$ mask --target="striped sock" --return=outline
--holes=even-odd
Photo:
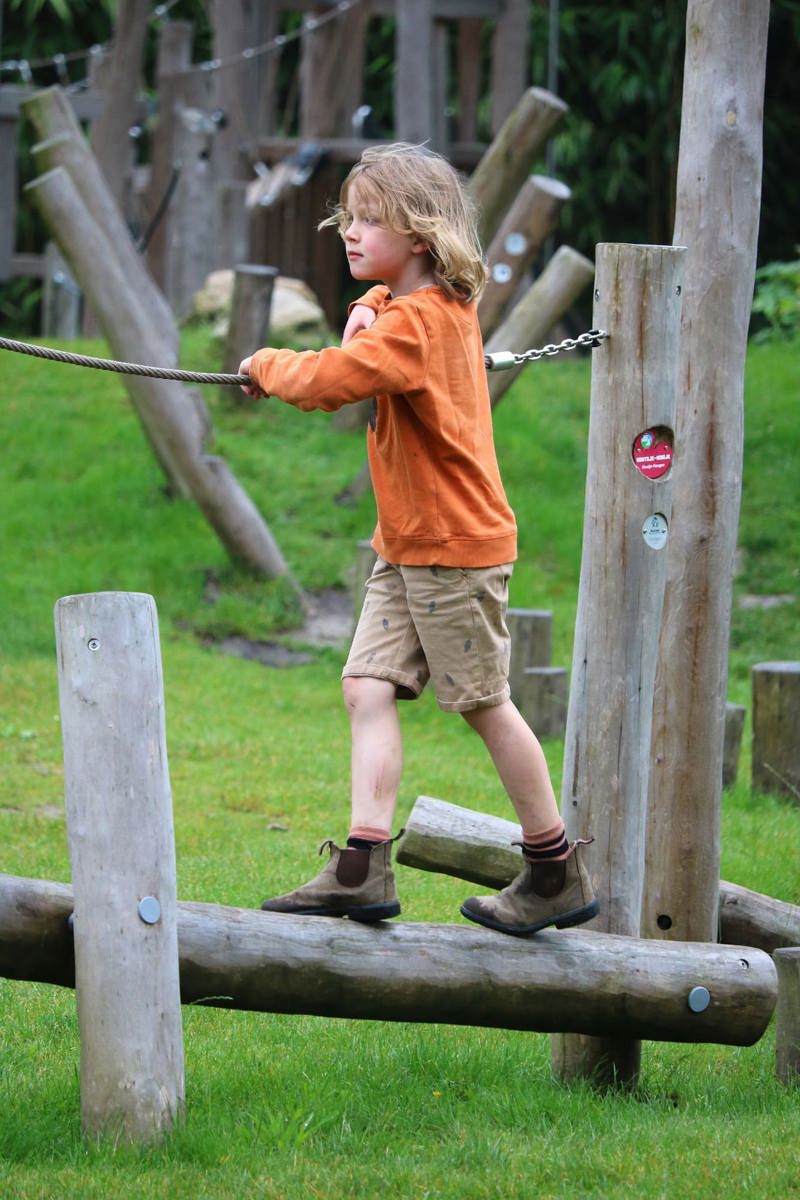
[[[348,848],[367,850],[381,843],[391,839],[391,832],[376,827],[362,826],[351,826],[346,843]]]
[[[566,858],[571,850],[566,836],[563,821],[559,820],[557,824],[548,829],[534,834],[523,831],[522,853],[529,861],[547,861],[562,860]]]

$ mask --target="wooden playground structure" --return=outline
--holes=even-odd
[[[795,906],[731,890],[719,877],[719,811],[732,565],[740,484],[742,383],[760,190],[761,106],[768,4],[763,0],[732,12],[725,0],[690,0],[675,245],[600,245],[593,269],[594,325],[609,337],[592,355],[592,398],[582,566],[566,733],[562,810],[570,837],[594,836],[587,858],[602,907],[591,929],[516,940],[460,927],[398,924],[367,929],[314,917],[287,918],[178,902],[157,620],[153,598],[126,592],[64,597],[56,610],[67,813],[73,886],[0,876],[0,974],[76,987],[81,1039],[81,1099],[84,1127],[92,1134],[120,1128],[133,1141],[157,1137],[181,1115],[184,1102],[181,1001],[359,1018],[497,1025],[552,1033],[556,1075],[631,1085],[638,1077],[641,1038],[752,1045],[777,1011],[777,1072],[789,1084],[800,1075],[800,911]],[[144,338],[148,326],[136,297],[121,316],[117,288],[127,269],[109,248],[116,282],[100,277],[84,247],[100,184],[82,193],[76,137],[57,95],[25,101],[42,140],[35,151],[46,170],[30,189],[70,253],[111,344],[125,321]],[[499,263],[520,218],[515,207],[537,149],[557,119],[558,103],[530,88],[515,100],[473,173],[472,188],[482,202],[490,265]],[[398,860],[498,885],[509,878],[508,830],[483,817],[421,804],[413,815]],[[216,464],[210,467],[196,450],[194,459],[163,457],[163,465],[221,521]],[[497,299],[486,349],[525,342],[543,309]],[[488,6],[418,0],[396,11],[416,14],[435,54],[437,18],[478,19]],[[170,405],[143,392],[140,405],[155,448],[175,446],[176,426],[160,444],[159,418]],[[149,350],[166,359],[174,350],[174,325],[166,318]],[[736,200],[711,225],[702,214],[733,188]],[[108,249],[112,242],[110,209],[93,220]],[[717,943],[719,911],[734,931],[735,945]],[[415,99],[432,95],[437,72],[430,72]],[[196,446],[203,420],[188,406]],[[346,5],[341,16],[357,21],[358,6]]]

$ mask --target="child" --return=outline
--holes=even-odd
[[[341,916],[369,923],[400,913],[390,859],[391,831],[401,773],[402,749],[397,700],[418,698],[430,678],[441,709],[461,714],[485,743],[522,826],[523,871],[499,896],[467,899],[460,911],[473,922],[514,935],[528,934],[553,923],[560,927],[587,921],[598,911],[587,873],[566,838],[542,749],[509,697],[509,637],[505,622],[508,586],[516,553],[516,524],[503,489],[494,451],[491,413],[476,306],[486,275],[469,200],[458,176],[445,159],[424,148],[401,143],[366,150],[343,184],[337,209],[322,225],[337,225],[354,279],[380,282],[351,307],[341,346],[297,353],[287,349],[261,349],[241,363],[240,372],[251,377],[250,395],[272,394],[302,410],[326,410],[374,397],[367,441],[378,520],[372,543],[378,555],[342,678],[352,737],[351,824],[345,848],[326,842],[331,858],[321,874],[293,892],[262,902],[266,911]]]

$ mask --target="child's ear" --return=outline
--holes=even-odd
[[[412,245],[412,253],[416,254],[429,253],[430,251],[430,247],[428,243],[420,240],[415,240]]]

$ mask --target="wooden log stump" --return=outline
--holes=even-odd
[[[593,281],[595,270],[592,263],[570,247],[560,246],[544,270],[488,340],[485,347],[487,354],[502,351],[521,353],[540,346],[557,322],[570,308],[581,293]],[[507,370],[489,372],[488,381],[492,407],[496,406],[524,367],[524,363]]]
[[[752,758],[752,789],[788,795],[800,803],[800,662],[767,662],[755,665],[752,670],[752,703],[753,725]]]
[[[612,1037],[749,1045],[761,1038],[774,1010],[777,991],[776,970],[769,956],[755,949],[714,945],[647,941],[575,930],[541,932],[530,938],[509,938],[473,926],[388,922],[369,927],[350,921],[278,914],[197,903],[178,903],[181,1002],[227,1008],[368,1020],[427,1022],[545,1032],[560,1030]],[[12,979],[29,978],[69,986],[71,889],[63,885],[0,875],[0,975]],[[707,1004],[693,1007],[691,997],[696,988],[706,989]]]
[[[800,947],[778,949],[775,953],[774,960],[777,971],[778,993],[776,1012],[776,1076],[783,1084],[800,1085]]]
[[[364,601],[365,593],[365,585],[371,574],[377,560],[377,554],[371,544],[370,539],[361,539],[357,545],[356,558],[353,570],[353,588],[354,626],[358,621]]]
[[[151,596],[121,593],[63,597],[55,607],[68,838],[74,890],[75,983],[81,1040],[81,1111],[84,1130],[91,1136],[111,1135],[138,1142],[157,1138],[180,1117],[184,1102],[183,1054],[178,967],[176,869],[164,719],[164,699],[155,604]]]
[[[479,302],[478,313],[484,342],[496,328],[547,238],[557,227],[561,209],[571,196],[570,188],[559,181],[538,175],[532,175],[524,183],[486,251],[489,277]]]
[[[519,872],[522,862],[520,849],[512,844],[521,840],[519,826],[511,821],[481,813],[428,796],[419,796],[405,825],[405,831],[397,846],[396,860],[400,864],[450,875],[494,889],[504,888]],[[800,945],[800,906],[775,899],[726,881],[719,881],[719,912],[720,940],[727,944],[752,946],[771,954],[778,948]]]
[[[722,780],[723,787],[730,787],[736,783],[744,724],[746,713],[746,707],[728,702],[726,708]]]
[[[269,344],[269,322],[274,286],[278,273],[275,267],[240,263],[235,267],[232,301],[222,369],[224,373],[237,373],[241,360],[259,348]],[[222,391],[222,399],[229,403],[232,399],[238,403],[246,399],[243,392],[225,387]]]
[[[511,607],[507,611],[506,622],[511,642],[511,652],[509,672],[509,682],[512,700],[516,703],[523,691],[524,672],[530,667],[545,667],[550,665],[552,650],[552,614],[551,610]]]
[[[568,702],[568,672],[566,668],[546,666],[526,668],[523,675],[522,690],[516,704],[522,716],[537,736],[561,737],[565,733]]]
[[[45,268],[42,305],[42,333],[44,338],[53,337],[68,340],[74,339],[79,335],[82,295],[79,287],[72,275],[65,259],[54,242],[49,241],[45,248],[44,258]]]

